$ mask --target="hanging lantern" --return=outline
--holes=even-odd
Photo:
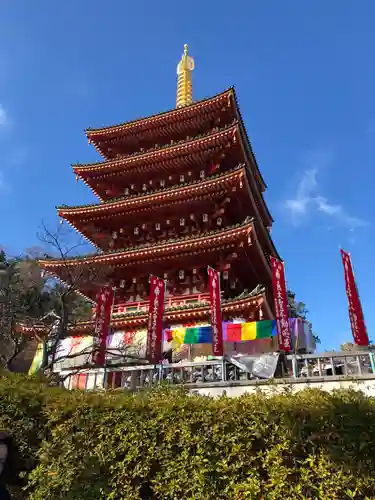
[[[170,221],[168,218],[166,221],[167,226],[168,225],[170,225]]]
[[[125,288],[125,280],[123,279],[121,280],[120,281],[120,288]]]
[[[219,217],[217,219],[217,225],[220,226],[222,225],[222,219],[223,218]]]
[[[144,230],[146,229],[146,225],[144,222],[141,227],[142,227],[143,231]]]
[[[147,185],[144,183],[142,187],[142,190],[145,191],[147,190]]]
[[[113,239],[117,239],[118,235],[116,231],[113,231],[112,233],[112,237]]]
[[[153,183],[152,179],[151,181],[150,179],[149,184],[152,185]]]
[[[123,227],[122,229],[121,227],[119,231],[120,233],[121,235],[124,231]]]
[[[134,235],[139,235],[139,229],[140,228],[136,227],[134,229]]]
[[[226,270],[223,272],[223,279],[227,280],[229,277],[229,272],[230,271]]]
[[[185,218],[181,217],[180,220],[180,226],[184,226],[185,224]]]
[[[182,173],[180,176],[180,182],[184,182],[184,176]]]
[[[168,179],[171,180],[172,180],[172,176],[169,176]]]
[[[125,188],[124,193],[126,196],[129,195],[129,188]]]
[[[205,178],[205,172],[206,171],[202,170],[200,172],[200,178],[203,179]]]
[[[160,226],[161,228],[160,223],[156,223],[155,227],[157,231],[160,231]]]
[[[165,180],[163,179],[161,180],[160,181],[160,186],[163,187],[165,186]]]
[[[188,175],[189,177],[192,176],[192,172],[190,171],[188,171]]]
[[[134,190],[135,187],[134,184],[131,184],[130,187],[131,190]]]
[[[132,281],[133,284],[136,284],[137,283],[137,279],[135,278],[133,278]]]
[[[208,222],[208,214],[204,213],[202,216],[203,223],[204,222]]]
[[[168,278],[168,274],[166,271],[163,276],[164,279],[167,279]]]
[[[79,177],[77,173],[76,178],[76,182],[80,181],[79,180]]]
[[[195,220],[195,214],[190,214],[190,220]]]
[[[197,269],[195,268],[194,267],[192,271],[194,275],[197,274]]]
[[[180,270],[179,273],[179,279],[182,279],[180,280],[184,279],[184,270]]]

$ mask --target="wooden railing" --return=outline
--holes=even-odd
[[[199,303],[209,303],[209,293],[202,293],[200,294],[193,294],[174,296],[167,297],[166,300],[165,307],[169,308]],[[114,305],[112,313],[113,315],[120,314],[143,311],[147,313],[149,306],[149,300],[145,301],[137,301],[131,302],[121,303]]]

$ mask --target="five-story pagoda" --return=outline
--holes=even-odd
[[[209,313],[209,298],[207,286],[207,265],[221,271],[222,308],[223,318],[242,317],[249,321],[273,318],[270,256],[279,257],[270,236],[272,219],[262,195],[266,186],[259,170],[246,133],[233,88],[204,100],[192,102],[192,74],[194,64],[185,44],[183,57],[178,65],[177,104],[176,109],[153,116],[114,126],[86,131],[87,138],[105,160],[98,163],[72,166],[75,173],[101,201],[93,205],[58,207],[58,214],[99,249],[96,254],[62,261],[53,259],[41,261],[42,267],[64,280],[69,267],[79,266],[105,271],[106,283],[88,282],[79,290],[94,301],[100,287],[108,283],[116,289],[112,321],[113,330],[133,331],[146,326],[147,318],[150,274],[165,278],[167,283],[166,323],[171,326],[180,323],[188,324],[207,320]],[[94,329],[94,322],[86,322],[76,326],[74,334],[91,334]]]

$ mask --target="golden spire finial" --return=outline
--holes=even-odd
[[[188,105],[192,103],[192,72],[194,68],[194,59],[188,55],[188,46],[186,43],[184,46],[184,52],[180,61],[177,67],[177,92],[176,107],[182,107]]]

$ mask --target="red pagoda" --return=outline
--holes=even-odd
[[[67,269],[77,266],[105,271],[106,281],[116,289],[111,326],[114,331],[132,331],[146,327],[147,319],[150,273],[167,279],[166,322],[172,326],[179,323],[189,324],[209,318],[209,296],[207,286],[207,265],[221,271],[222,308],[223,320],[241,316],[248,321],[273,318],[270,256],[279,257],[270,235],[273,220],[263,198],[266,187],[249,142],[233,88],[204,100],[192,102],[192,73],[194,63],[185,46],[184,53],[178,66],[177,109],[122,124],[98,129],[86,129],[87,139],[103,157],[103,161],[91,164],[79,164],[72,166],[76,176],[84,182],[99,199],[99,203],[91,205],[58,207],[58,215],[96,246],[97,254],[65,260],[41,260],[42,268],[65,280]],[[93,301],[103,283],[88,282],[79,290]],[[93,334],[95,322],[83,322],[75,326],[74,334]]]

